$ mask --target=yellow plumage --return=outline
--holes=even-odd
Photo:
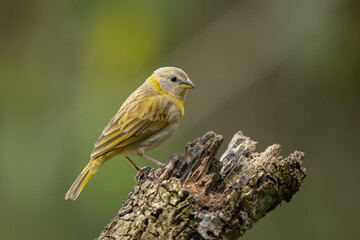
[[[117,155],[123,155],[138,171],[139,169],[131,160],[128,156],[137,155],[141,156],[161,166],[162,164],[153,159],[144,155],[144,153],[154,148],[168,139],[175,130],[184,114],[184,102],[187,90],[195,87],[186,74],[180,69],[173,67],[165,67],[157,70],[136,90],[133,92],[123,104],[117,113],[107,125],[96,143],[89,162],[70,188],[64,198],[75,200],[89,179],[102,166],[104,162]]]

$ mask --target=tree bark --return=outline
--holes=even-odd
[[[175,239],[236,239],[243,235],[257,221],[283,201],[289,202],[294,194],[298,191],[306,174],[306,169],[302,166],[303,152],[296,151],[285,158],[280,156],[281,146],[277,144],[268,147],[265,151],[260,153],[256,152],[256,142],[245,136],[240,132],[236,133],[219,161],[215,156],[223,140],[222,136],[209,131],[202,137],[186,145],[185,154],[174,154],[163,168],[155,169],[148,167],[143,168],[136,177],[138,181],[133,190],[115,217],[105,228],[98,239],[162,239],[166,240]]]

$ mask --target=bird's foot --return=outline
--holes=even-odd
[[[144,168],[139,168],[139,170],[137,174],[135,175],[134,180],[136,184],[142,180],[146,177],[147,177],[149,173],[152,169],[151,167],[142,167]]]

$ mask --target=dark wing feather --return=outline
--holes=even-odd
[[[95,148],[90,156],[94,158],[106,153],[116,148],[125,147],[129,145],[143,140],[166,127],[169,123],[169,111],[172,105],[174,104],[171,98],[167,96],[150,96],[123,105],[118,112],[105,128],[97,142],[95,144]]]

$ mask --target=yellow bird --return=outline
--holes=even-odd
[[[106,161],[117,155],[122,155],[128,160],[137,171],[141,170],[128,156],[137,155],[147,159],[161,167],[163,164],[143,154],[156,147],[168,139],[174,132],[184,114],[184,101],[186,96],[187,90],[195,88],[195,86],[184,71],[175,67],[164,67],[158,69],[136,90],[127,98],[117,113],[106,126],[97,142],[95,143],[95,147],[91,154],[90,161],[83,170],[65,195],[65,199],[69,199],[76,200],[85,185],[89,180],[100,168]]]

